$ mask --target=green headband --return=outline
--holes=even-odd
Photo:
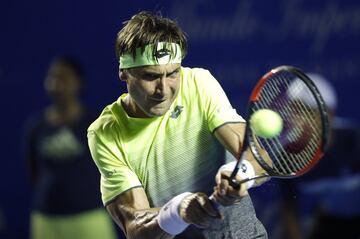
[[[119,61],[120,65],[120,69],[132,68],[133,67],[153,65],[161,65],[173,63],[181,63],[182,58],[182,54],[181,49],[179,44],[166,42],[158,42],[156,49],[154,44],[149,44],[144,47],[144,52],[142,52],[142,48],[137,48],[136,51],[135,60],[132,54],[128,53],[121,55]]]

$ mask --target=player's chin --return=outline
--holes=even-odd
[[[169,109],[169,107],[153,107],[153,108],[149,110],[148,115],[152,117],[159,117],[165,115],[166,113]]]

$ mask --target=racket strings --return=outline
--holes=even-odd
[[[283,155],[283,157],[276,157],[280,160],[273,161],[274,165],[274,168],[278,169],[281,173],[286,174],[290,174],[296,170],[303,165],[300,165],[296,157],[292,154],[288,154],[280,144],[279,140],[270,141],[266,139],[265,144],[266,142],[266,148],[271,151],[271,155]],[[271,107],[271,106],[277,109],[282,109],[283,114],[281,114],[282,118],[288,114],[289,110],[288,105],[284,103],[282,98],[279,97],[280,101],[271,101],[275,98],[279,96],[278,95],[281,91],[276,81],[270,81],[268,85],[272,90],[264,91],[265,92],[275,92],[275,94],[265,94],[263,95],[266,100],[267,104],[265,106],[260,100],[259,102],[262,108]],[[284,158],[291,158],[291,161],[287,162]],[[275,143],[275,147],[272,147],[271,143]],[[270,100],[270,96],[274,96]]]
[[[259,99],[255,103],[253,111],[265,108],[278,112],[284,121],[284,128],[282,133],[277,137],[268,139],[256,137],[260,144],[268,153],[272,162],[271,167],[278,173],[284,175],[292,175],[308,166],[312,161],[321,142],[321,135],[322,123],[315,97],[303,81],[289,72],[279,72],[266,81],[259,95]]]
[[[290,137],[293,136],[292,140],[297,143],[296,146],[305,149],[300,151],[298,155],[302,162],[307,159],[306,155],[310,155],[316,151],[315,143],[317,145],[316,141],[320,140],[319,134],[317,134],[317,131],[314,126],[319,124],[314,120],[314,112],[308,109],[313,109],[314,107],[311,108],[305,105],[303,101],[297,100],[292,102],[296,104],[291,104],[289,108],[291,113],[290,114],[298,117],[292,120],[293,126],[297,126],[293,122],[297,123],[300,122],[300,127],[292,127],[294,129],[300,129],[295,136],[291,134],[296,131],[290,129],[289,133]],[[305,87],[290,87],[288,81],[284,81],[287,83],[287,88],[292,89],[290,92],[295,90],[299,92],[302,91],[301,94],[305,94],[306,100],[314,100],[310,103],[313,105],[316,103],[312,96],[311,92]],[[300,141],[297,139],[301,139],[304,130],[307,130],[302,125],[307,125],[311,127],[311,131],[314,135],[310,138],[310,142],[306,141]],[[304,83],[298,80],[297,84],[301,83],[304,84]],[[294,95],[299,95],[296,91]],[[311,160],[304,162],[307,164]],[[283,81],[285,77],[282,77]],[[292,97],[293,94],[289,96]]]
[[[281,155],[285,155],[286,157],[290,157],[295,163],[296,157],[295,159],[293,155],[288,155],[281,145],[278,140],[274,140],[270,141],[271,140],[265,140],[259,139],[257,140],[261,143],[263,148],[265,148],[267,152],[270,152],[270,155],[277,155],[277,156]],[[295,167],[291,164],[289,164],[285,161],[281,162],[284,157],[283,156],[281,157],[275,157],[279,160],[275,160],[271,163],[273,163],[272,167],[276,169],[281,173],[284,174],[289,174],[296,170],[296,165]],[[263,108],[269,108],[269,104],[264,104],[260,101],[256,110]],[[267,102],[271,102],[267,96],[268,95],[264,95],[264,100],[265,98]],[[275,144],[275,148],[274,146],[273,144]]]
[[[281,106],[276,107],[280,109],[280,115],[284,118],[290,119],[295,113],[294,114],[293,108],[289,105],[284,97],[281,97],[277,103],[277,104]],[[292,160],[291,163],[296,163],[296,165],[292,164],[290,165],[291,167],[291,171],[294,171],[300,167],[304,166],[305,165],[304,161],[300,158],[296,157],[296,155],[290,154],[288,155],[286,151],[282,149],[282,155],[286,154],[284,155],[287,157],[291,156]],[[295,141],[300,137],[302,132],[299,128],[295,127],[293,127],[289,132],[287,136],[289,141]],[[275,140],[276,143],[278,148],[282,148],[283,149],[279,140]],[[286,157],[281,157],[279,158],[284,161],[284,165],[287,161],[283,160]],[[269,84],[271,86],[273,85],[273,81],[270,81]],[[285,80],[283,77],[281,80]]]
[[[270,152],[270,155],[286,155],[287,157],[291,157],[295,163],[295,159],[293,155],[287,155],[286,150],[285,152],[282,146],[281,148],[281,145],[278,140],[272,140],[274,141],[266,140],[260,140],[258,139],[267,152]],[[297,168],[292,165],[287,163],[286,161],[280,162],[281,161],[283,157],[277,157],[278,160],[274,161],[272,166],[280,172],[284,174],[287,174],[292,172]],[[269,108],[269,104],[263,104],[260,100],[256,109],[257,110],[263,108]],[[267,94],[263,96],[267,103],[271,102],[267,96],[269,96]],[[274,142],[275,146],[274,148],[272,143]]]
[[[313,120],[318,113],[319,115],[319,111],[317,109],[317,112],[314,112],[314,107],[311,108],[305,105],[303,101],[299,100],[297,100],[292,102],[298,106],[293,108],[302,119],[303,120],[307,120],[312,121],[313,124],[310,124],[310,127],[312,127],[314,133],[318,135],[316,136],[320,136],[314,126],[318,124],[319,123],[314,120]],[[296,90],[300,93],[295,92],[295,94],[306,94],[305,98],[306,97],[309,100],[311,100],[311,104],[316,104],[316,99],[315,101],[314,97],[310,91],[306,88],[297,87]],[[300,92],[301,88],[304,91]],[[300,113],[299,110],[300,109],[302,110]],[[307,115],[302,114],[303,111],[305,114]],[[288,87],[290,87],[289,84]]]
[[[262,140],[266,145],[267,151],[270,151],[270,155],[277,155],[277,160],[272,162],[274,163],[273,167],[283,174],[291,174],[299,168],[304,166],[304,163],[299,164],[297,157],[291,154],[287,154],[287,153],[283,148],[278,140],[275,140],[272,142],[268,140]],[[263,94],[264,99],[267,104],[262,104],[262,101],[259,101],[260,107],[257,109],[264,108],[269,108],[273,102],[272,103],[272,98],[270,99],[271,96],[276,96],[278,95],[272,94]],[[274,90],[279,93],[280,91],[276,84],[272,81],[267,85]],[[275,108],[281,109],[282,106],[286,106],[280,97],[281,101],[275,102]],[[285,113],[282,115],[287,115],[288,108],[286,107],[281,110]],[[291,158],[291,161],[287,160],[282,160],[285,158]],[[264,92],[274,92],[269,90],[264,90]],[[272,146],[271,143],[275,143],[275,147]],[[279,157],[280,154],[283,157]]]
[[[303,100],[297,100],[292,102],[296,104],[296,107],[289,107],[295,111],[291,113],[294,115],[300,116],[300,122],[310,127],[314,137],[311,137],[309,142],[304,141],[300,147],[305,147],[305,149],[302,153],[309,153],[316,151],[317,147],[317,142],[321,140],[321,136],[319,132],[319,122],[321,125],[320,117],[316,117],[317,114],[319,116],[320,112],[314,107],[310,107],[307,105],[316,105],[316,101],[313,95],[309,89],[305,87],[305,83],[297,79],[296,84],[298,85],[300,81],[303,85],[295,88],[295,95],[302,94],[306,97],[307,101],[312,101],[306,105],[305,105]],[[292,90],[291,85],[287,84],[288,88]],[[297,134],[297,137],[301,137],[301,134]],[[301,130],[305,130],[303,126]],[[303,158],[305,157],[300,157]],[[310,152],[309,151],[310,148]]]
[[[317,132],[312,126],[317,123],[311,119],[313,119],[312,112],[308,111],[306,107],[300,101],[296,101],[296,107],[289,105],[292,107],[286,107],[288,110],[290,116],[293,115],[297,116],[299,118],[292,119],[292,129],[288,131],[288,138],[293,142],[297,142],[289,148],[303,148],[295,155],[297,160],[292,162],[299,162],[302,168],[306,167],[310,162],[312,158],[306,156],[312,156],[316,151],[315,144],[318,145],[316,142],[318,137],[314,135],[310,138],[310,142],[300,140],[307,129],[303,125],[308,125],[312,128],[311,131],[313,132]],[[300,124],[299,126],[294,124],[294,122]],[[301,168],[296,168],[299,169]]]

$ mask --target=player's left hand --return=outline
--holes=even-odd
[[[231,171],[222,171],[217,174],[215,179],[217,184],[214,188],[214,191],[213,196],[216,202],[222,205],[223,206],[227,206],[232,205],[239,202],[241,198],[247,195],[248,195],[247,188],[245,184],[240,185],[240,188],[238,189],[233,188],[229,183],[228,179],[227,178],[231,175]],[[237,176],[237,180],[241,181],[241,178]]]

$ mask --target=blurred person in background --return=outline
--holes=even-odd
[[[335,238],[360,239],[360,132],[358,124],[348,119],[336,117],[337,97],[336,92],[332,85],[322,76],[317,74],[308,74],[318,88],[324,99],[328,109],[331,131],[329,145],[324,157],[314,169],[303,177],[292,180],[281,180],[280,184],[282,189],[282,218],[284,233],[284,238],[289,239],[309,238],[310,239]]]
[[[115,237],[115,231],[111,220],[103,208],[100,200],[99,181],[99,175],[92,161],[87,145],[86,129],[94,119],[93,115],[85,108],[80,99],[80,95],[83,84],[83,69],[77,61],[69,57],[59,57],[52,61],[48,70],[45,80],[45,89],[51,100],[51,104],[41,113],[30,118],[26,127],[25,150],[26,161],[34,190],[33,207],[31,215],[31,238],[41,238],[45,239],[58,238],[84,238],[88,239],[95,238],[111,239]]]

